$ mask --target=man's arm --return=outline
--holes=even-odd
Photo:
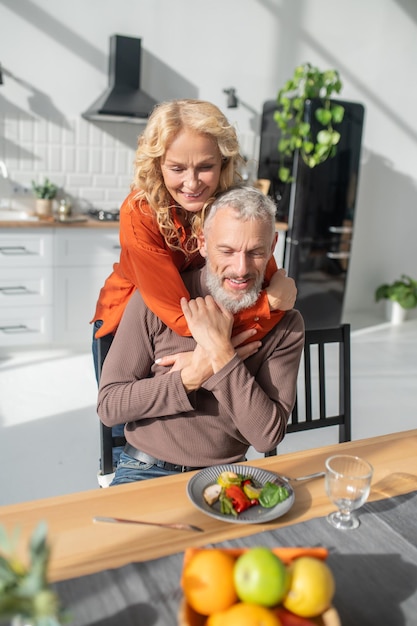
[[[288,311],[277,327],[264,338],[262,346],[254,357],[243,363],[236,357],[221,370],[204,383],[203,388],[212,393],[223,408],[234,427],[247,442],[259,452],[265,452],[277,446],[285,435],[287,422],[295,401],[299,364],[304,344],[304,323],[299,311]]]
[[[264,354],[255,367],[247,366],[238,358],[230,338],[231,326],[228,312],[216,305],[211,295],[188,302],[181,302],[188,325],[201,351],[210,361],[213,373],[201,386],[205,389],[212,392],[222,407],[226,410],[231,421],[244,438],[259,452],[265,452],[276,446],[285,435],[287,421],[294,405],[299,364],[304,342],[304,325],[301,315],[294,311],[288,312],[276,329],[272,330],[264,340],[264,345],[259,351]],[[187,372],[187,367],[181,373]]]
[[[167,331],[163,323],[146,307],[140,293],[136,291],[132,296],[126,308],[110,349],[104,362],[99,387],[97,410],[99,416],[103,423],[109,426],[117,424],[161,417],[192,411],[193,407],[181,382],[181,375],[179,371],[168,373],[165,367],[155,363],[156,358],[172,351],[173,344],[167,344],[163,335],[165,330],[169,336],[172,331]],[[196,344],[192,338],[175,336],[178,340],[175,346],[175,351],[192,351]]]

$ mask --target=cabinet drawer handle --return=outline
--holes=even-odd
[[[6,256],[17,256],[32,255],[36,253],[29,251],[26,247],[22,246],[0,246],[0,253]]]
[[[33,293],[28,289],[24,286],[10,286],[6,287],[0,287],[0,292],[4,295],[25,295]]]
[[[9,326],[0,326],[0,331],[1,331],[6,334],[16,334],[29,332],[33,332],[28,326],[21,324],[17,325]]]
[[[329,228],[329,232],[339,234],[350,234],[353,232],[353,228],[349,226],[342,226],[338,227],[334,226],[330,226]]]
[[[329,258],[332,259],[349,259],[350,257],[350,252],[346,252],[340,251],[342,252],[329,252],[325,255]]]

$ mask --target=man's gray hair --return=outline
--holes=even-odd
[[[214,201],[207,212],[204,221],[203,231],[205,235],[216,212],[225,207],[230,207],[234,208],[237,214],[237,218],[243,221],[256,220],[271,224],[271,238],[275,233],[275,218],[277,208],[273,200],[254,187],[240,185],[232,188],[220,194]]]

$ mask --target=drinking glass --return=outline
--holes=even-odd
[[[368,498],[373,472],[373,467],[366,461],[356,456],[346,455],[335,455],[327,459],[325,463],[326,470],[325,481],[325,486],[327,495],[332,502],[338,507],[338,511],[332,513],[327,516],[329,523],[338,529],[349,530],[357,528],[360,523],[358,519],[352,512],[362,506]]]

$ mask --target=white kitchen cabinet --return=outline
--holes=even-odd
[[[114,263],[118,261],[120,252],[118,230],[106,228],[57,228],[51,227],[46,229],[12,228],[3,229],[0,234],[0,346],[63,345],[90,345],[93,330],[89,322],[93,316],[100,289],[112,269]]]
[[[90,229],[61,229],[56,231],[54,237],[54,342],[62,344],[73,344],[90,345],[92,337],[92,327],[89,323],[94,314],[99,292],[106,278],[111,272],[113,265],[119,258],[120,250],[118,230]]]
[[[53,325],[52,320],[53,312],[52,307],[20,307],[1,308],[0,313],[0,347],[29,346],[48,344],[52,343],[52,331]]]
[[[47,229],[26,230],[24,229],[4,229],[0,233],[0,269],[12,268],[41,267],[51,266],[53,257],[53,234],[51,230]]]
[[[53,336],[52,320],[53,312],[53,259],[52,232],[40,230],[34,232],[24,231],[20,230],[9,230],[0,234],[0,346],[28,346],[47,343],[51,343]]]

